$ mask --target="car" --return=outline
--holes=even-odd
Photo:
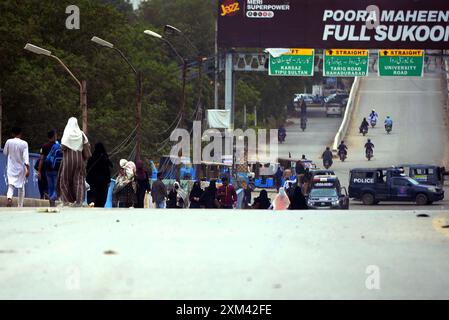
[[[333,170],[327,169],[320,169],[314,168],[316,169],[310,169],[310,171],[312,178],[316,176],[335,176],[335,172]]]
[[[360,200],[365,205],[373,205],[383,201],[414,202],[418,205],[422,205],[431,204],[436,201],[444,200],[444,191],[441,187],[422,184],[408,176],[406,176],[401,168],[393,167],[387,168],[360,168],[350,170],[349,193],[349,197],[356,200]]]
[[[307,198],[307,204],[308,208],[313,209],[349,209],[349,197],[346,188],[343,187],[342,188],[337,176],[333,175],[324,175],[320,176],[318,175],[312,179],[311,188]]]
[[[345,93],[339,93],[328,96],[325,100],[326,116],[328,117],[334,115],[341,117],[342,117],[349,98],[349,94]]]
[[[304,99],[305,103],[308,104],[313,104],[314,102],[314,97],[312,94],[302,93],[298,93],[300,94],[295,94],[293,101],[294,103],[298,104],[298,108],[299,106],[299,102],[302,100],[300,99]]]
[[[442,186],[444,185],[444,168],[435,165],[415,164],[405,164],[397,166],[405,171],[404,173],[421,184],[427,185]]]

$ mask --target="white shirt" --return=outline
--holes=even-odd
[[[29,165],[29,158],[28,143],[25,141],[18,138],[8,139],[5,145],[3,152],[7,157],[7,170],[8,184],[13,186],[17,188],[22,188],[26,181],[26,169],[25,165]]]

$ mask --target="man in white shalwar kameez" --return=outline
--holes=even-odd
[[[14,138],[7,140],[3,152],[7,157],[7,176],[8,190],[7,192],[8,206],[12,206],[12,200],[15,189],[18,189],[18,207],[23,207],[23,205],[25,194],[25,184],[29,174],[29,156],[28,143],[21,139],[22,133],[20,128],[13,128],[13,132]]]

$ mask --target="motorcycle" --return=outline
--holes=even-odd
[[[368,160],[369,162],[373,156],[373,150],[371,148],[367,148],[369,149],[366,149],[366,156]]]
[[[329,169],[332,165],[332,161],[326,160],[323,161],[323,167],[324,165],[325,169]]]
[[[339,151],[339,157],[342,162],[344,162],[347,156],[347,152],[345,151]]]
[[[385,129],[387,133],[387,134],[391,134],[390,133],[392,130],[392,125],[387,125],[386,124]]]
[[[368,132],[368,127],[362,127],[361,130],[360,130],[364,137]]]
[[[301,118],[301,121],[300,126],[303,132],[304,130],[305,132],[305,130],[307,126],[307,119],[305,118]]]
[[[375,127],[377,123],[377,119],[376,117],[372,117],[371,119],[370,117],[370,124],[373,129]]]

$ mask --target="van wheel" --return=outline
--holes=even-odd
[[[375,202],[374,196],[370,193],[364,193],[362,197],[362,201],[364,205],[373,205]]]
[[[429,201],[427,196],[424,194],[421,193],[416,196],[416,204],[422,206],[422,205],[426,205],[428,202]]]

